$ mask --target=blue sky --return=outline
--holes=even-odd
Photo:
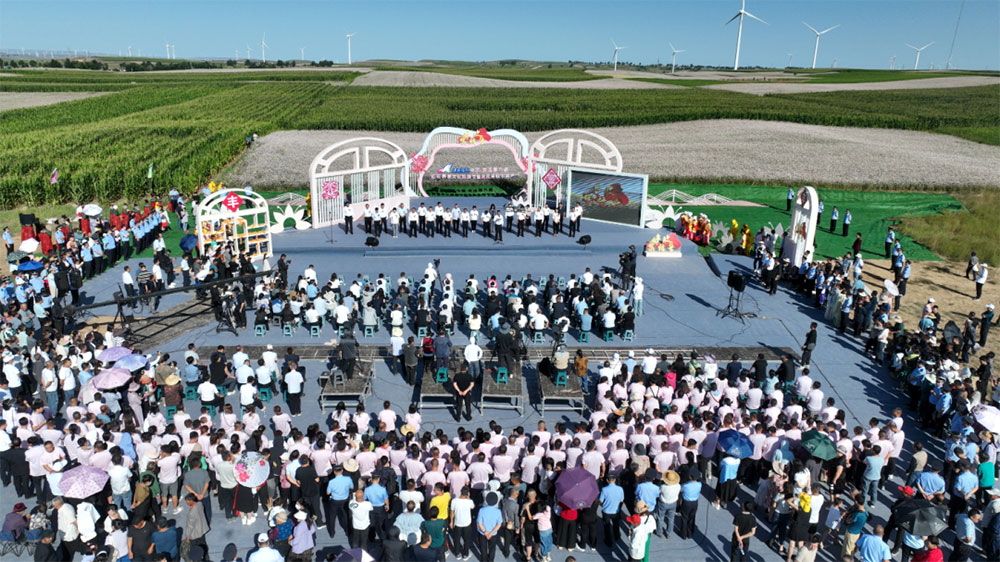
[[[626,47],[619,59],[641,63],[670,62],[669,42],[687,51],[678,55],[678,64],[732,65],[737,24],[722,25],[739,10],[739,0],[653,1],[488,1],[474,0],[445,2],[323,1],[195,1],[191,0],[54,2],[45,0],[0,0],[0,49],[87,50],[115,54],[130,45],[145,56],[164,56],[166,42],[174,43],[177,57],[232,57],[236,48],[244,58],[248,42],[253,58],[259,58],[261,34],[267,32],[267,58],[298,58],[302,46],[308,59],[347,61],[345,32],[357,32],[352,45],[353,58],[486,60],[507,59],[609,61],[612,53],[611,37]],[[887,68],[890,56],[897,55],[897,64],[912,68],[915,53],[904,45],[936,42],[921,55],[921,68],[941,68],[947,60],[961,0],[895,1],[748,0],[747,10],[771,24],[745,21],[740,66],[784,66],[792,52],[795,67],[811,63],[814,35],[802,25],[802,19],[820,30],[840,23],[841,27],[822,37],[817,66],[830,66],[836,57],[840,67]],[[952,60],[955,67],[1000,69],[1000,3],[996,0],[966,0]]]

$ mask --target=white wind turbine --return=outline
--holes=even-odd
[[[171,56],[170,58],[175,60],[176,58],[176,45],[171,45]]]
[[[676,55],[679,53],[685,52],[685,50],[678,50],[671,44],[673,43],[668,43],[672,50],[672,65],[671,74],[674,74],[676,63]]]
[[[304,47],[301,47],[300,50],[300,60],[305,60],[304,53]]]
[[[142,51],[140,47],[138,50],[138,57],[142,58]],[[75,54],[75,49],[74,51],[74,56]]]
[[[897,59],[896,55],[894,55],[890,57],[890,70],[894,70],[896,68],[894,68],[896,57]]]
[[[260,43],[261,51],[261,59],[262,63],[266,63],[265,49],[269,46],[265,43],[266,31],[262,35],[262,39]]]
[[[130,45],[127,47],[128,57],[132,57],[132,46]]]
[[[251,55],[251,48],[248,43],[246,46],[246,50],[247,54],[246,59],[249,60]]]
[[[739,65],[739,58],[744,16],[749,17],[762,23],[767,24],[767,22],[751,14],[745,10],[745,4],[746,0],[742,0],[741,9],[728,21],[723,25],[727,25],[738,18],[739,19],[738,32],[734,65],[733,69],[738,71]]]
[[[166,42],[165,44],[166,54],[166,58],[169,59],[170,57],[170,46],[169,42]]]
[[[239,51],[238,49],[234,49],[234,60],[238,60],[239,56]]]
[[[919,48],[909,44],[905,45],[916,51],[916,57],[914,67],[913,69],[916,70],[918,69],[919,59],[922,51],[935,43],[931,42]]]
[[[613,68],[613,72],[616,72],[618,59],[618,53],[627,47],[621,47],[616,44],[612,38],[611,41],[614,47],[613,60],[614,61]]]
[[[787,66],[790,68],[792,64],[793,53],[788,53],[788,56],[789,58]]]
[[[351,43],[352,37],[357,33],[349,33],[345,35],[347,40],[348,59],[347,64],[350,65],[352,64]]]
[[[839,27],[839,24],[826,29],[822,31],[818,31],[807,23],[803,21],[802,23],[809,29],[815,33],[816,37],[814,49],[814,53],[812,67],[814,70],[816,67],[816,61],[818,52],[818,48],[821,35],[822,35]]]

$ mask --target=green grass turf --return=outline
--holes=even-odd
[[[376,70],[387,71],[414,71],[439,73],[493,79],[517,81],[569,82],[605,79],[611,77],[590,74],[579,68],[548,68],[544,65],[540,68],[534,68],[522,66],[510,67],[491,66],[441,67],[386,66],[376,67]]]
[[[821,189],[818,193],[825,206],[816,235],[817,251],[820,257],[834,257],[851,250],[855,234],[861,232],[863,242],[862,253],[873,259],[884,257],[884,240],[888,227],[895,224],[899,218],[934,214],[944,211],[960,211],[964,209],[962,203],[950,195],[930,193],[896,193],[865,191],[844,191]],[[728,224],[734,219],[741,224],[748,224],[754,233],[758,228],[781,223],[788,231],[792,215],[785,211],[787,187],[770,187],[723,185],[714,186],[669,184],[650,184],[649,193],[655,195],[670,189],[676,189],[694,195],[714,193],[733,199],[750,201],[765,205],[761,207],[686,206],[682,204],[674,205],[695,213],[705,213],[714,224],[721,222]],[[941,260],[935,252],[917,242],[910,236],[897,233],[902,241],[907,256],[915,260]],[[829,231],[829,219],[834,206],[839,207],[841,223],[847,209],[851,210],[853,220],[848,237],[840,236],[840,223],[835,234]],[[928,221],[933,222],[932,217],[927,217]]]

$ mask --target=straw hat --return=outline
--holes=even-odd
[[[355,472],[359,470],[359,466],[357,461],[353,458],[350,458],[343,463],[344,468],[345,472]]]
[[[664,473],[664,480],[665,484],[670,485],[674,485],[679,483],[680,479],[678,473],[672,470],[669,470]]]
[[[181,379],[175,374],[170,374],[164,381],[166,386],[172,386],[180,383]]]
[[[638,514],[648,513],[649,507],[644,501],[638,500],[635,507],[635,513]]]
[[[415,428],[409,424],[405,424],[400,427],[400,434],[404,436],[408,434],[415,434],[416,432]]]

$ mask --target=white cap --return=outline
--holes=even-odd
[[[256,537],[256,540],[258,544],[264,544],[268,542],[269,541],[268,537],[266,533],[258,533]]]
[[[988,304],[987,307],[989,310],[993,310],[994,308],[994,304],[990,303],[992,304]]]
[[[928,303],[934,303],[936,302],[934,298],[933,297],[929,297],[928,299]]]
[[[647,348],[646,353],[649,355],[654,355],[655,353],[653,349],[651,348]]]
[[[297,511],[294,515],[295,519],[299,521],[303,521],[307,518],[307,514],[305,512],[301,511]]]
[[[629,350],[628,354],[629,358],[634,358],[635,356],[635,354],[634,350]]]
[[[266,349],[269,350],[273,350],[273,345],[268,343]]]

